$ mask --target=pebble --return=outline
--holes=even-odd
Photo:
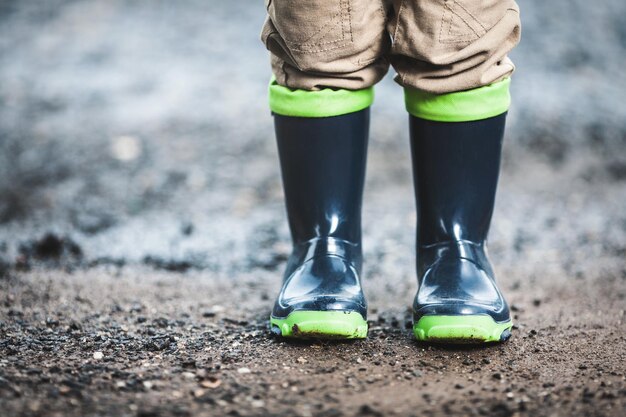
[[[123,161],[131,161],[136,159],[142,154],[141,144],[138,138],[131,136],[120,136],[111,139],[110,150],[113,157],[118,160]]]
[[[104,356],[103,352],[98,351],[93,353],[93,359],[98,360],[100,360],[104,358]]]
[[[240,374],[247,374],[251,373],[251,371],[250,369],[246,367],[241,367],[243,368],[240,368],[236,371]]]
[[[207,388],[212,389],[219,387],[222,383],[222,381],[218,379],[214,380],[204,380],[200,382],[200,384],[203,388]]]

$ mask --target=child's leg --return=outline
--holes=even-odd
[[[420,340],[454,342],[486,342],[507,340],[512,324],[508,306],[496,284],[494,274],[486,252],[486,240],[494,205],[505,119],[509,104],[509,76],[515,67],[505,55],[519,42],[520,26],[517,6],[513,0],[396,0],[397,16],[390,26],[394,40],[391,60],[398,73],[397,81],[405,87],[406,106],[410,114],[411,140],[416,198],[418,214],[417,263],[419,287],[414,304],[414,334]]]
[[[369,107],[373,99],[372,85],[383,77],[388,68],[384,54],[390,44],[385,32],[384,13],[379,2],[367,0],[270,0],[268,4],[268,16],[261,36],[272,55],[272,67],[275,78],[270,85],[270,106],[274,117],[288,218],[294,246],[285,271],[283,284],[271,314],[272,331],[283,336],[307,337],[363,338],[367,335],[366,304],[361,285],[361,206],[365,168],[369,121]]]
[[[473,89],[485,86],[510,76],[514,69],[513,63],[506,56],[519,41],[521,32],[518,6],[514,0],[393,0],[395,15],[388,25],[388,30],[393,39],[390,55],[391,62],[398,74],[396,79],[403,87],[435,94],[449,93]]]
[[[385,28],[385,12],[382,0],[266,0],[268,15],[262,31],[261,38],[272,55],[271,60],[273,73],[279,85],[293,89],[318,90],[325,87],[357,90],[370,87],[380,80],[388,70],[388,66],[386,54],[391,44]]]

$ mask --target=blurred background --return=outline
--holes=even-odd
[[[162,415],[252,415],[345,416],[420,415],[567,416],[623,416],[625,407],[626,213],[626,2],[622,0],[521,0],[523,39],[511,56],[516,63],[501,178],[489,247],[500,285],[512,306],[514,324],[512,341],[488,349],[427,347],[412,341],[410,305],[416,290],[414,244],[415,211],[409,157],[408,124],[401,90],[389,76],[378,85],[374,104],[364,206],[364,287],[369,303],[369,339],[353,344],[280,342],[268,336],[267,319],[290,248],[275,141],[266,93],[270,72],[268,54],[258,38],[265,13],[262,0],[0,0],[0,408],[12,415],[104,415],[150,417]]]
[[[258,39],[265,12],[262,1],[209,1],[33,0],[1,0],[0,5],[0,257],[4,268],[23,267],[39,261],[62,265],[141,264],[182,271],[195,267],[221,273],[258,267],[273,268],[286,257],[288,240],[271,118],[267,107],[266,86],[270,74],[267,51]],[[538,260],[551,259],[550,251],[565,251],[575,258],[577,249],[597,256],[610,251],[623,254],[626,246],[626,100],[626,24],[626,3],[620,0],[604,0],[601,5],[582,0],[522,1],[523,40],[512,56],[518,68],[514,78],[502,182],[492,235],[492,248],[506,257],[523,253]],[[397,257],[412,263],[410,250],[397,254],[393,247],[412,245],[413,208],[406,118],[400,89],[390,75],[377,87],[365,201],[366,249],[380,258]]]

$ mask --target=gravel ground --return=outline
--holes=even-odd
[[[582,0],[522,1],[524,39],[512,56],[517,64],[500,187],[489,247],[500,283],[513,307],[516,325],[510,342],[486,348],[441,347],[418,344],[411,339],[409,307],[416,288],[414,273],[414,215],[406,120],[400,90],[389,77],[380,84],[374,109],[364,212],[365,289],[370,305],[370,334],[367,340],[347,343],[282,341],[269,336],[267,319],[289,249],[276,152],[265,93],[269,72],[267,54],[257,38],[265,14],[262,1],[208,2],[199,0],[134,2],[130,1],[0,0],[0,410],[2,415],[116,416],[221,415],[376,416],[388,415],[619,416],[626,415],[626,209],[626,104],[624,1],[606,0],[599,6]]]

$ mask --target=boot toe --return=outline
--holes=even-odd
[[[419,340],[453,343],[479,343],[506,340],[510,334],[511,322],[510,313],[506,302],[494,281],[486,271],[474,262],[464,259],[455,259],[437,263],[425,272],[413,306],[414,332]]]
[[[285,282],[273,309],[271,320],[272,330],[285,336],[306,337],[320,337],[361,338],[367,334],[366,310],[367,307],[357,271],[352,264],[342,257],[330,255],[314,258],[305,262],[292,273]]]

